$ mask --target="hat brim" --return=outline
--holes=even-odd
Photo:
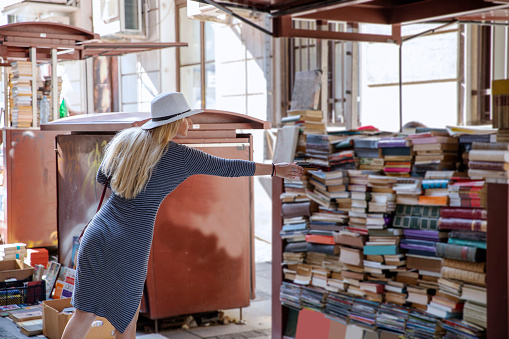
[[[191,110],[189,111],[164,120],[156,121],[150,120],[141,126],[141,128],[147,130],[155,128],[187,117],[200,113],[205,112],[202,110]]]

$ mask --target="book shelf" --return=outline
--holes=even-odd
[[[487,229],[487,256],[486,260],[487,288],[487,323],[486,332],[488,338],[509,338],[509,327],[508,318],[509,304],[507,298],[509,287],[508,269],[509,265],[509,249],[508,245],[509,239],[509,213],[508,209],[509,203],[509,188],[507,184],[487,183],[487,221],[489,225]],[[273,204],[272,257],[273,261],[272,270],[272,339],[279,339],[284,337],[285,329],[289,317],[289,309],[281,304],[279,297],[282,283],[284,281],[281,267],[284,244],[280,234],[283,224],[283,220],[281,216],[282,206],[280,196],[284,191],[284,181],[279,178],[273,178],[272,184]]]

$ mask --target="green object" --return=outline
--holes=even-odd
[[[60,104],[59,117],[62,118],[67,117],[68,115],[68,110],[67,105],[64,98],[63,100],[62,98],[61,106]]]

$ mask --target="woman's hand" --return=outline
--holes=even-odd
[[[291,179],[299,179],[302,175],[304,173],[304,169],[300,166],[299,166],[295,163],[277,163],[279,164],[275,164],[275,171],[274,175],[275,175],[282,178]]]

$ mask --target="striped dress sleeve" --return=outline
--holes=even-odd
[[[228,159],[217,157],[191,147],[183,146],[183,157],[189,176],[197,174],[201,174],[226,177],[254,176],[256,166],[255,162],[237,159]]]

